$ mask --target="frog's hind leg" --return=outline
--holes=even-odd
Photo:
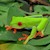
[[[44,37],[44,35],[43,31],[39,33],[41,34],[38,36],[43,37]]]
[[[21,37],[18,39],[19,41],[24,40],[26,40],[28,36],[27,34],[22,34],[23,37]]]
[[[33,38],[33,37],[36,33],[37,30],[35,25],[34,27],[33,25],[32,30],[30,34],[23,44],[27,44],[28,41]]]
[[[34,38],[38,37],[36,36],[44,37],[44,34],[40,31],[39,31],[35,34]]]

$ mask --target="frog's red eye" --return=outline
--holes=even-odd
[[[18,22],[18,26],[22,26],[22,22]]]

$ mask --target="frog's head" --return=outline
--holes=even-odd
[[[12,28],[20,29],[25,28],[25,22],[23,18],[24,17],[17,17],[13,16],[12,19],[11,24],[10,22],[10,26],[12,26]]]

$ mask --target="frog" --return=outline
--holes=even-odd
[[[28,17],[19,17],[13,16],[9,26],[6,26],[6,30],[12,30],[10,29],[14,28],[13,31],[13,33],[16,33],[17,31],[17,29],[28,28],[32,28],[31,32],[29,36],[28,35],[26,39],[23,43],[23,44],[27,44],[30,39],[35,38],[38,36],[43,37],[44,37],[44,31],[48,23],[48,18],[44,17],[40,18],[41,17],[37,18],[39,17],[35,18],[31,17],[32,16]],[[27,35],[22,35],[25,36]]]

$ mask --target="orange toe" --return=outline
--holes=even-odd
[[[6,28],[10,27],[6,25],[5,28]]]
[[[36,33],[34,37],[35,39],[38,35],[39,36],[43,37],[45,35],[41,34],[43,33],[39,31],[39,32]]]
[[[27,34],[21,34],[25,37],[22,37],[18,39],[19,41],[26,40],[28,36]]]
[[[38,35],[39,37],[40,32],[37,32],[34,37],[35,39]]]
[[[26,40],[28,38],[26,37],[22,37],[18,39],[19,41]]]
[[[26,34],[21,34],[25,37],[28,37],[28,35]]]
[[[22,38],[17,39],[20,41],[24,39]]]
[[[15,28],[14,29],[13,33],[15,34],[17,31]]]
[[[11,30],[12,28],[13,27],[10,26],[6,27],[6,30]]]
[[[40,37],[44,37],[44,34],[41,34]]]

